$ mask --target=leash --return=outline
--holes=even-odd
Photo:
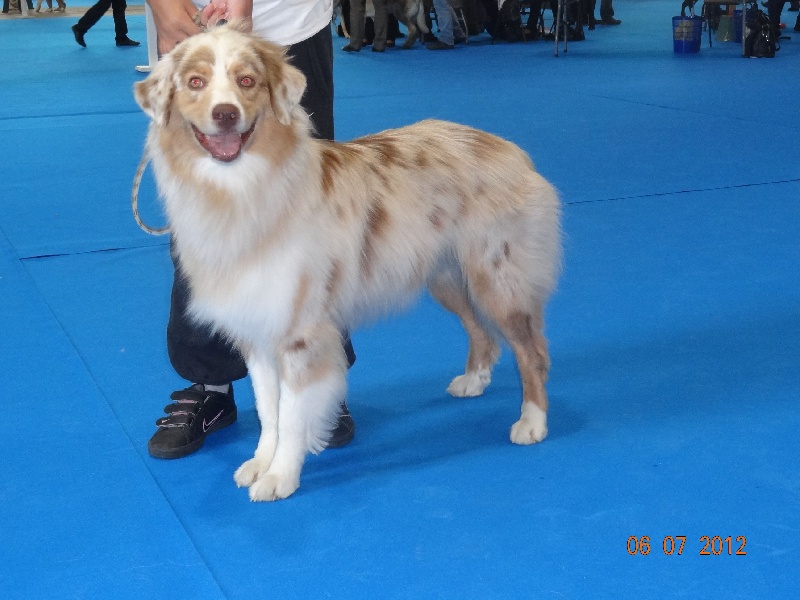
[[[140,216],[138,208],[138,198],[141,181],[144,172],[150,161],[150,156],[145,148],[133,180],[131,201],[132,205],[132,211],[135,219],[138,225],[142,230],[151,235],[163,235],[169,233],[169,227],[157,228],[152,228],[143,222]]]

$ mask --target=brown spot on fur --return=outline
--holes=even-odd
[[[386,169],[383,168],[382,165],[371,163],[370,168],[372,173],[379,181],[379,189],[383,190],[387,190],[391,188],[392,184],[392,180],[388,177]]]
[[[376,200],[371,205],[367,215],[362,243],[361,262],[361,271],[365,276],[369,276],[372,271],[372,263],[374,259],[376,241],[384,234],[388,227],[390,219],[387,211],[380,201]]]
[[[184,56],[186,52],[179,56],[176,60],[180,61],[180,66],[179,73],[182,78],[188,74],[204,65],[215,65],[215,52],[210,48],[206,46],[201,46],[188,55]],[[187,81],[183,80],[184,84]]]
[[[437,206],[433,210],[428,216],[429,220],[437,232],[442,232],[444,228],[444,217],[446,216],[445,212],[442,208]]]
[[[485,132],[476,131],[473,142],[474,153],[479,162],[488,161],[496,162],[497,156],[503,154],[506,150],[508,143],[501,139]]]
[[[510,338],[520,340],[528,340],[532,335],[532,315],[521,312],[515,312],[508,316],[505,322],[504,330]]]
[[[167,94],[167,98],[164,105],[164,126],[167,126],[169,123],[174,101],[175,93],[175,88],[171,86]]]
[[[487,294],[491,287],[490,277],[484,270],[472,270],[469,282],[472,288],[473,294],[476,296],[483,297]]]
[[[510,257],[510,247],[508,242],[506,241],[504,244],[503,249],[504,255],[508,260]]]
[[[342,274],[342,265],[340,261],[337,260],[332,263],[330,272],[329,272],[326,283],[326,290],[330,303],[330,299],[335,297],[341,282]]]
[[[375,152],[379,155],[379,162],[385,166],[408,166],[405,160],[403,160],[403,154],[397,143],[390,139],[384,137],[374,136],[353,140],[353,144],[367,148]]]
[[[428,169],[431,165],[431,161],[430,156],[427,150],[422,148],[417,151],[414,157],[414,166],[419,169]]]
[[[324,326],[312,328],[305,331],[300,335],[294,336],[287,341],[285,357],[291,353],[289,360],[282,360],[280,367],[281,380],[292,389],[300,390],[315,382],[336,372],[343,374],[346,368],[345,354],[342,350],[341,334],[332,323]]]
[[[305,350],[307,347],[307,342],[302,338],[295,341],[288,346],[288,351],[293,352],[297,352]]]
[[[333,145],[324,145],[320,156],[321,162],[320,168],[321,174],[321,181],[322,191],[325,196],[329,196],[333,192],[337,178],[336,176],[340,171],[343,165],[342,156],[338,153]]]

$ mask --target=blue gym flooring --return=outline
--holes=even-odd
[[[336,37],[336,135],[341,140],[430,117],[459,121],[507,137],[523,146],[564,197],[565,271],[546,313],[552,360],[548,439],[532,447],[512,446],[507,436],[517,417],[520,391],[512,355],[506,350],[484,398],[454,399],[443,390],[463,365],[466,340],[456,320],[424,296],[412,311],[354,333],[358,361],[350,373],[349,402],[358,430],[351,446],[309,458],[298,493],[282,502],[252,504],[231,476],[254,451],[259,430],[248,381],[238,384],[239,422],[209,438],[200,452],[179,461],[152,460],[145,447],[171,391],[185,385],[168,365],[164,341],[171,273],[167,241],[139,231],[130,213],[130,191],[148,123],[131,96],[146,48],[115,48],[110,15],[87,34],[88,49],[76,46],[69,28],[75,18],[0,18],[0,362],[3,366],[0,498],[0,598],[17,599],[485,599],[796,598],[800,568],[800,376],[800,165],[798,117],[800,34],[786,41],[775,59],[742,59],[737,43],[704,43],[697,55],[676,55],[672,48],[671,19],[681,9],[678,0],[615,0],[620,27],[598,27],[555,59],[552,43],[492,44],[484,35],[451,52],[342,53]],[[142,213],[154,225],[162,218],[149,174],[142,188]],[[131,38],[146,40],[144,16],[129,16]],[[797,13],[783,12],[790,29]]]

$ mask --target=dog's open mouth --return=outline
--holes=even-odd
[[[230,162],[238,158],[245,144],[254,130],[256,122],[254,121],[253,125],[245,132],[241,134],[235,133],[225,133],[213,135],[205,134],[192,124],[193,130],[196,138],[202,147],[216,160],[224,162]]]

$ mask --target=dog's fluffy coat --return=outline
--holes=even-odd
[[[529,157],[517,146],[487,133],[456,124],[431,120],[342,143],[312,139],[308,117],[299,103],[305,88],[305,76],[287,62],[282,49],[230,25],[185,40],[134,87],[136,100],[151,119],[147,145],[181,265],[192,292],[191,315],[227,335],[244,356],[251,376],[262,431],[254,457],[235,471],[236,484],[249,487],[252,501],[285,498],[297,489],[305,454],[323,449],[346,391],[346,364],[340,332],[414,299],[422,286],[461,319],[470,339],[465,373],[453,379],[447,391],[456,396],[479,396],[488,384],[499,353],[496,335],[506,339],[517,358],[523,392],[521,416],[511,429],[512,442],[531,445],[546,436],[548,349],[542,330],[544,304],[556,282],[560,261],[560,204],[554,189],[535,171]]]

